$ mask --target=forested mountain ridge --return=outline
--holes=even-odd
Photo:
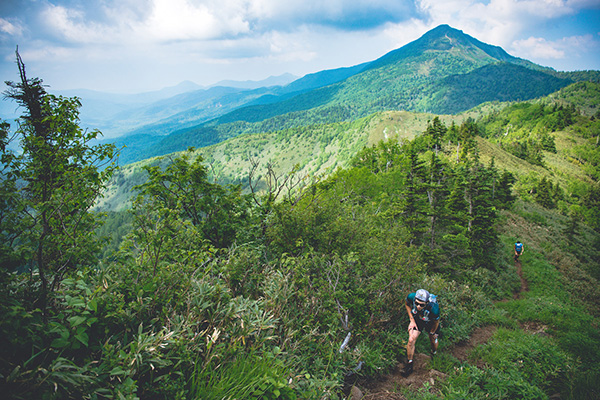
[[[298,166],[298,174],[317,176],[333,171],[337,167],[346,166],[355,153],[364,147],[389,137],[410,139],[424,130],[430,115],[404,112],[388,112],[375,114],[355,121],[286,129],[281,131],[241,135],[223,142],[196,150],[196,154],[200,155],[210,163],[214,178],[221,184],[239,183],[247,187],[247,179],[254,159],[260,166],[259,174],[264,176],[266,163],[274,164],[277,174],[286,173]],[[152,158],[123,166],[116,173],[104,196],[98,203],[98,209],[108,211],[116,211],[128,208],[133,194],[132,187],[143,182],[146,176],[142,166],[168,163],[170,156],[163,158]]]
[[[578,80],[600,80],[600,73],[592,71],[579,74],[557,72],[509,55],[500,48],[482,43],[458,30],[442,24],[419,39],[374,61],[354,67],[321,72],[317,81],[328,86],[312,88],[300,82],[311,82],[313,78],[308,76],[211,120],[195,126],[178,129],[175,119],[162,126],[161,131],[171,130],[166,137],[143,137],[148,146],[130,151],[126,148],[122,153],[122,162],[126,163],[185,149],[190,146],[205,147],[244,133],[261,133],[306,125],[350,121],[381,111],[401,110],[439,114],[462,112],[487,101],[521,101],[547,95]],[[126,145],[135,138],[123,138],[118,145]],[[302,87],[300,92],[285,92],[291,88]]]
[[[120,138],[103,141],[116,144],[118,147],[127,146],[121,157],[123,164],[149,157],[156,153],[154,147],[161,148],[161,142],[168,142],[173,140],[165,140],[164,136],[174,132],[186,131],[188,127],[213,119],[243,105],[261,105],[275,103],[315,88],[326,86],[344,79],[362,70],[365,64],[352,67],[321,71],[304,76],[285,86],[266,87],[249,90],[242,90],[238,88],[216,86],[206,90],[200,90],[182,94],[133,110],[127,110],[114,118],[114,124],[118,124],[118,131],[127,134]],[[155,122],[143,124],[144,119],[150,119]],[[206,145],[212,143],[207,140]],[[126,127],[131,124],[130,129]]]
[[[337,167],[347,167],[352,155],[362,148],[387,139],[410,139],[423,134],[429,121],[437,116],[430,114],[390,111],[371,115],[355,121],[301,127],[263,133],[250,133],[233,138],[221,143],[196,150],[197,154],[201,155],[211,164],[215,179],[222,183],[239,183],[247,186],[247,178],[252,166],[251,159],[261,165],[260,174],[264,174],[267,163],[273,163],[279,173],[290,171],[297,165],[299,174],[318,176],[332,172]],[[490,102],[458,115],[437,115],[440,120],[449,126],[453,123],[459,125],[469,118],[482,122],[482,145],[486,150],[480,155],[487,161],[495,157],[499,167],[516,173],[521,169],[538,168],[534,165],[514,163],[507,158],[506,153],[515,142],[525,146],[527,141],[536,142],[529,138],[531,126],[538,123],[535,117],[519,114],[510,117],[509,111],[505,116],[501,110],[517,108],[519,104],[558,104],[567,107],[575,107],[588,117],[595,116],[600,106],[599,84],[582,82],[570,86],[550,95],[528,103]],[[144,174],[141,166],[154,163],[153,158],[122,167],[116,174],[115,179],[98,205],[101,210],[121,210],[127,208],[134,182],[142,183]],[[561,130],[565,127],[557,124],[552,135],[565,145],[563,159],[572,158],[571,145],[582,141]],[[566,180],[561,178],[561,186],[566,187],[566,181],[580,177],[583,173],[583,168],[577,168],[578,173],[568,172]],[[507,144],[504,149],[491,147],[489,142],[500,136]],[[546,159],[554,157],[554,153],[532,144],[528,152],[546,151]],[[569,129],[587,129],[577,124]],[[547,175],[546,169],[541,168],[542,175]]]
[[[211,120],[242,106],[273,103],[300,93],[337,82],[363,69],[363,64],[353,67],[322,71],[304,76],[286,85],[262,87],[247,90],[239,88],[220,85],[206,89],[187,92],[155,102],[137,110],[129,110],[116,117],[117,123],[124,125],[129,121],[135,121],[139,126],[135,129],[127,131],[127,136],[138,135],[143,135],[149,138],[156,135],[163,136],[172,132],[174,128],[181,129]],[[155,122],[148,124],[139,123],[151,117]]]

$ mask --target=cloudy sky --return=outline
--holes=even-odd
[[[600,0],[0,0],[0,80],[16,80],[15,49],[17,45],[30,77],[38,76],[54,90],[84,88],[115,92],[138,92],[158,89],[189,80],[201,85],[209,85],[222,80],[259,80],[286,73],[302,76],[320,70],[350,66],[375,59],[418,38],[427,31],[441,24],[448,24],[486,43],[500,46],[512,55],[560,70],[600,69]]]

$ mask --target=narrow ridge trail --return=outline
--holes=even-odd
[[[377,381],[357,382],[357,386],[353,386],[350,392],[346,398],[350,400],[409,400],[406,396],[398,392],[399,388],[404,387],[412,391],[427,390],[434,393],[438,391],[439,382],[447,377],[445,373],[427,367],[432,357],[422,353],[415,353],[415,370],[409,377],[402,376],[403,364],[398,364],[395,370]],[[456,344],[451,348],[442,351],[449,352],[457,359],[462,362],[467,361],[470,353],[474,348],[487,342],[493,336],[497,329],[493,324],[476,328],[471,334],[468,340]],[[520,292],[514,294],[514,299],[519,299],[522,293],[528,291],[528,284],[522,275],[521,261],[514,261],[521,284]],[[484,368],[483,362],[475,360],[477,367]]]
[[[517,272],[521,282],[521,287],[520,292],[515,294],[514,297],[516,299],[520,298],[521,293],[529,291],[528,284],[526,280],[524,279],[522,271],[522,267],[521,262],[517,260],[514,265],[517,267]]]

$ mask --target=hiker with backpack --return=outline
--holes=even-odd
[[[410,321],[408,328],[409,338],[407,344],[407,363],[403,375],[408,377],[413,371],[413,358],[415,350],[416,341],[423,330],[428,333],[431,345],[431,350],[433,355],[437,354],[439,331],[440,327],[439,323],[440,313],[440,309],[435,295],[431,294],[426,289],[420,289],[415,292],[409,294],[406,299],[405,305]]]
[[[524,245],[518,240],[517,240],[514,246],[514,259],[516,263],[517,261],[518,263],[519,257],[523,252],[524,248]]]

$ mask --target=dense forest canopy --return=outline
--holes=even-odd
[[[21,82],[10,84],[8,94],[19,102],[24,112],[16,132],[24,152],[16,154],[7,146],[12,138],[8,123],[1,124],[2,176],[0,211],[2,246],[0,300],[0,334],[5,344],[0,351],[0,376],[4,393],[11,398],[302,399],[345,398],[349,384],[374,380],[394,370],[404,355],[408,321],[403,302],[407,294],[422,286],[438,296],[442,314],[440,353],[429,365],[446,375],[436,387],[410,392],[411,398],[502,399],[595,398],[599,393],[600,336],[596,317],[600,316],[600,238],[598,144],[597,84],[578,84],[543,100],[490,106],[492,111],[479,111],[466,118],[433,116],[414,138],[386,134],[401,118],[373,116],[342,124],[283,129],[270,134],[281,142],[322,134],[321,154],[334,142],[349,161],[324,175],[307,175],[300,164],[281,171],[274,162],[250,153],[246,182],[217,183],[218,164],[192,149],[137,166],[143,179],[135,183],[133,205],[126,211],[103,214],[91,209],[112,175],[130,188],[134,183],[111,167],[114,147],[89,144],[97,133],[78,128],[78,101],[48,95],[40,79],[28,79],[19,57]],[[459,361],[448,350],[469,337],[475,328],[490,325],[498,328],[491,340],[474,351],[472,361]],[[380,138],[349,153],[350,137],[385,119]],[[529,291],[521,292],[521,282],[512,258],[512,244],[519,238],[527,245],[521,260]],[[426,352],[426,344],[418,342],[417,352]]]

